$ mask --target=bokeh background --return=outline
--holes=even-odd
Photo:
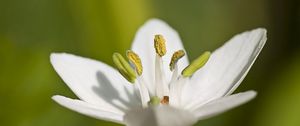
[[[50,97],[55,94],[60,94],[76,98],[51,67],[48,56],[52,52],[67,52],[100,60],[112,65],[111,56],[113,52],[124,52],[129,48],[136,31],[146,20],[154,17],[163,19],[179,32],[189,55],[191,60],[208,49],[212,51],[221,45],[235,34],[240,32],[258,27],[264,27],[268,29],[268,41],[248,75],[236,92],[252,89],[257,90],[259,93],[256,99],[244,105],[218,116],[199,122],[196,126],[300,126],[300,41],[300,5],[299,0],[185,0],[76,0],[0,0],[0,126],[99,126],[104,125],[117,126],[117,124],[101,121],[84,116],[64,108],[53,102]]]

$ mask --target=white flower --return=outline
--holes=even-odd
[[[183,45],[177,33],[165,23],[157,19],[152,19],[144,24],[138,31],[132,46],[132,51],[126,52],[131,64],[128,66],[121,55],[117,53],[113,55],[118,71],[102,62],[65,53],[55,53],[51,54],[51,62],[54,68],[71,90],[78,96],[78,100],[57,95],[52,97],[56,102],[63,106],[75,111],[98,119],[110,121],[131,126],[186,126],[194,124],[195,122],[221,113],[242,104],[250,100],[255,97],[256,91],[248,91],[231,95],[243,80],[266,42],[266,30],[261,28],[256,29],[236,35],[220,48],[216,50],[211,54],[207,52],[194,61],[189,65],[187,56],[184,56]]]

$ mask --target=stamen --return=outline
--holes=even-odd
[[[154,42],[154,46],[157,54],[155,60],[155,80],[156,92],[156,96],[158,96],[160,98],[169,94],[169,91],[168,86],[165,80],[165,77],[163,69],[163,65],[162,56],[163,56],[167,53],[166,52],[165,40],[162,35],[155,35]]]
[[[185,77],[189,77],[195,73],[196,71],[204,66],[208,60],[211,54],[211,53],[207,51],[205,52],[196,59],[188,66],[182,71],[182,76]]]
[[[161,57],[165,55],[166,53],[165,39],[164,38],[162,35],[155,35],[154,42],[154,46],[156,50],[156,53]]]
[[[170,94],[169,92],[170,100],[170,105],[176,107],[180,106],[179,105],[179,101],[180,101],[179,99],[180,95],[178,95],[178,93],[180,89],[180,84],[178,79],[182,78],[183,77],[178,77],[178,67],[177,63],[179,59],[185,55],[184,51],[182,50],[178,50],[180,51],[176,51],[173,55],[170,63],[170,70],[173,71],[172,77],[170,83],[169,82],[170,88]]]
[[[169,96],[164,96],[162,100],[161,99],[161,104],[166,105],[170,104],[169,103]]]
[[[138,82],[137,86],[139,90],[140,95],[142,104],[144,108],[145,106],[145,108],[147,107],[147,103],[148,103],[150,99],[148,90],[146,86],[145,87],[145,82],[142,76],[138,76],[137,79],[139,83]]]
[[[142,74],[143,70],[143,69],[142,65],[141,60],[138,55],[134,52],[130,50],[129,49],[126,53],[129,60],[135,67],[136,71],[139,76]]]
[[[174,107],[181,107],[181,98],[182,90],[186,82],[187,80],[188,82],[188,78],[182,77],[184,76],[179,76],[177,81],[173,82],[175,83],[171,85],[173,85],[170,92],[170,105]]]
[[[126,53],[128,58],[131,64],[132,63],[134,65],[136,72],[136,74],[139,76],[137,77],[138,83],[136,84],[138,89],[139,89],[139,93],[141,98],[141,100],[143,107],[147,107],[147,104],[150,99],[149,97],[149,93],[147,87],[145,86],[145,82],[142,76],[143,68],[141,61],[141,60],[137,54],[130,50],[129,49]]]
[[[134,83],[136,78],[136,76],[135,72],[130,65],[124,58],[121,54],[117,53],[114,53],[113,56],[113,61],[118,70],[124,78],[128,80],[129,82]]]
[[[133,64],[135,68],[136,72],[136,74],[139,76],[137,77],[138,83],[136,84],[138,89],[139,89],[139,93],[141,98],[141,100],[143,107],[147,107],[147,104],[150,99],[149,97],[149,93],[147,87],[145,86],[145,82],[142,76],[143,68],[141,61],[141,60],[137,54],[130,50],[129,49],[126,53],[127,56],[131,64]]]
[[[177,103],[178,105],[177,99],[178,101],[177,97],[177,93],[176,95],[177,91],[176,91],[177,89],[178,81],[177,81],[179,77],[178,76],[178,66],[179,65],[175,64],[171,80],[169,84],[170,86],[170,94],[169,92],[170,100],[170,105],[174,106],[178,106]]]
[[[178,65],[176,64],[175,63],[174,68],[171,79],[170,84],[170,88],[171,88],[173,83],[178,79]]]
[[[169,91],[168,86],[165,79],[165,73],[164,75],[163,65],[162,58],[158,55],[156,55],[155,64],[155,82],[156,92],[156,96],[158,96],[160,98],[169,94]]]
[[[173,71],[175,69],[175,65],[178,61],[178,60],[184,56],[185,54],[186,53],[182,50],[179,50],[175,52],[172,56],[169,66],[171,71]]]

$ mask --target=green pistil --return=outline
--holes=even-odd
[[[155,106],[159,105],[161,100],[160,99],[158,96],[155,96],[151,97],[149,102],[147,103],[150,105]]]

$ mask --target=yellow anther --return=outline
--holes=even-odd
[[[205,65],[209,59],[211,54],[211,53],[207,51],[205,52],[196,59],[188,66],[182,71],[182,74],[184,77],[188,77],[194,74],[194,73]]]
[[[155,35],[154,42],[154,46],[157,54],[161,57],[165,55],[166,53],[166,49],[165,40],[163,36],[161,35]]]
[[[138,55],[134,52],[130,50],[129,49],[126,53],[128,58],[131,64],[132,63],[135,67],[135,69],[138,75],[141,75],[143,71],[143,68],[141,60]]]
[[[175,66],[179,59],[183,57],[185,54],[186,53],[182,50],[179,50],[175,52],[172,57],[169,65],[171,71],[173,71],[175,67]]]

